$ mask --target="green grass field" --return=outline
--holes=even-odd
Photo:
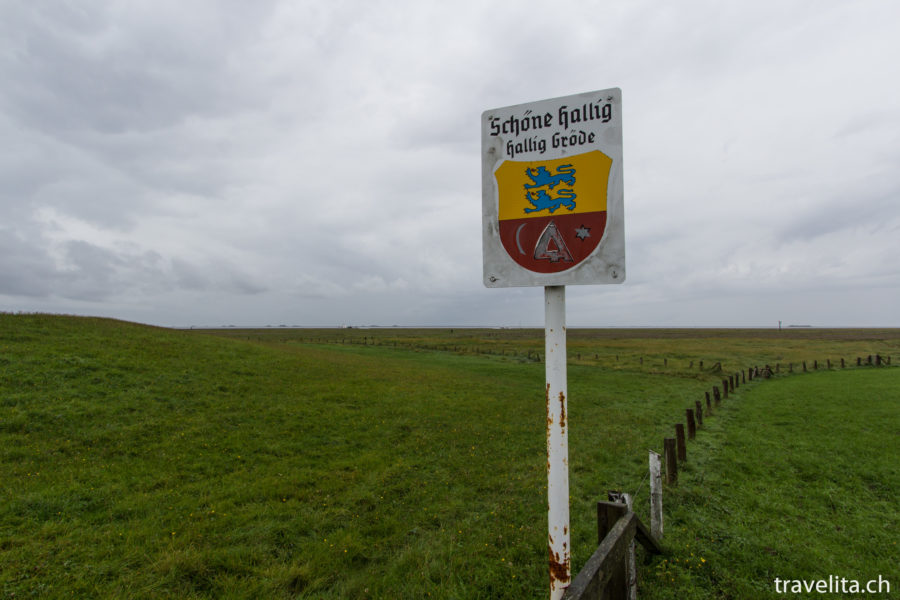
[[[537,598],[546,597],[546,514],[542,332],[533,330],[261,330],[175,331],[100,319],[0,314],[0,593],[9,598]],[[686,408],[728,373],[752,364],[838,361],[871,354],[900,355],[898,330],[729,331],[725,330],[578,330],[569,332],[570,459],[573,560],[576,571],[595,548],[594,502],[609,489],[636,491],[638,504],[646,502],[646,449],[659,447]],[[732,445],[759,439],[749,429],[770,419],[764,395],[777,392],[804,406],[820,403],[802,393],[804,381],[824,381],[827,389],[869,372],[884,398],[872,407],[878,422],[871,435],[833,435],[833,455],[878,444],[869,454],[891,449],[880,437],[897,435],[896,370],[860,369],[854,372],[819,372],[744,385],[697,437],[682,484],[667,492],[667,557],[647,566],[640,575],[648,597],[671,597],[676,583],[696,597],[740,598],[746,589],[765,590],[772,561],[793,553],[805,557],[804,528],[791,525],[787,541],[742,542],[744,529],[772,506],[704,499],[716,477],[733,478],[744,497],[757,485],[748,467],[733,471]],[[896,448],[892,459],[866,461],[854,475],[871,489],[897,490]],[[896,530],[897,500],[870,494],[866,512]],[[689,544],[711,563],[701,572],[680,568]],[[795,470],[793,463],[779,473],[789,487],[819,472]],[[779,432],[789,439],[809,420],[784,418]],[[805,562],[778,563],[785,577],[801,577]],[[850,418],[839,411],[814,429],[816,435]],[[746,553],[761,548],[769,557],[745,567]],[[824,541],[817,553],[839,556],[841,547]],[[694,531],[712,532],[710,549],[694,538]],[[817,513],[808,528],[817,534],[825,517]],[[879,545],[896,564],[896,546]],[[853,577],[856,564],[833,562]],[[724,518],[721,506],[740,518]]]
[[[644,598],[784,598],[775,589],[774,580],[828,580],[830,576],[865,582],[883,577],[890,581],[892,595],[853,594],[842,597],[897,597],[900,586],[897,568],[900,552],[897,544],[900,516],[900,370],[859,370],[844,372],[831,371],[793,377],[766,384],[741,397],[708,424],[691,450],[678,486],[667,490],[665,543],[671,554],[644,573]]]

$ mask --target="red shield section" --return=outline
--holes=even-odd
[[[542,273],[556,273],[569,269],[586,259],[596,248],[603,235],[606,224],[606,211],[569,214],[558,214],[545,216],[503,220],[498,223],[501,241],[508,254],[520,265],[532,271]]]

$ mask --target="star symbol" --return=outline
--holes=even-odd
[[[590,237],[590,228],[582,225],[575,230],[575,234],[579,239],[583,240]]]

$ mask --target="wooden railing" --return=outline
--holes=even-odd
[[[598,502],[598,534],[599,546],[566,590],[563,600],[626,600],[629,596],[629,588],[633,589],[634,567],[628,560],[629,550],[637,540],[650,554],[663,554],[662,548],[659,543],[636,515],[625,504],[610,502]]]

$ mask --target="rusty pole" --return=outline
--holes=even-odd
[[[571,581],[569,513],[568,447],[567,436],[567,383],[565,308],[565,286],[545,286],[545,332],[547,427],[548,511],[548,541],[551,600],[560,600]]]

